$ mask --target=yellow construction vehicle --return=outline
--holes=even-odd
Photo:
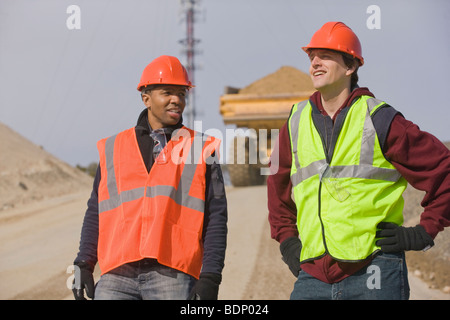
[[[231,182],[233,186],[246,186],[264,184],[268,173],[267,164],[279,130],[286,121],[293,104],[306,99],[315,91],[309,76],[296,68],[285,65],[275,72],[264,77],[241,89],[225,87],[225,94],[220,97],[220,112],[226,125],[236,125],[234,141],[230,145],[226,166],[229,172]]]

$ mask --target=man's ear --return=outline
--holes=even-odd
[[[141,98],[145,106],[148,108],[151,106],[151,98],[149,94],[143,93],[145,94],[141,94]]]
[[[356,63],[351,66],[353,67],[347,67],[346,75],[350,76],[352,74],[356,71],[357,68]]]

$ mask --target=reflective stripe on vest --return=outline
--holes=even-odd
[[[373,147],[375,144],[376,132],[372,122],[370,116],[375,107],[385,103],[375,98],[369,98],[367,102],[368,109],[366,115],[364,126],[361,148],[361,159],[359,165],[343,166],[335,166],[331,167],[333,172],[333,177],[338,178],[352,178],[374,179],[392,181],[397,181],[401,175],[397,170],[385,168],[373,167],[373,156],[374,152]],[[292,115],[290,119],[290,123],[292,142],[292,151],[297,171],[291,177],[292,184],[295,186],[316,174],[321,170],[323,171],[327,164],[326,160],[324,159],[313,162],[305,167],[301,167],[299,162],[297,149],[298,147],[298,125],[303,108],[307,105],[308,100],[297,103],[297,109]]]
[[[117,134],[107,139],[105,145],[105,152],[107,175],[107,186],[110,198],[99,202],[99,213],[111,210],[121,205],[121,203],[136,200],[144,195],[151,198],[161,195],[172,198],[177,204],[199,211],[203,211],[205,203],[203,200],[193,197],[189,195],[189,188],[192,182],[196,168],[195,164],[186,163],[184,167],[178,187],[160,185],[154,186],[146,186],[147,190],[143,187],[124,191],[119,194],[118,191],[114,167],[114,145]],[[205,142],[201,133],[196,132],[194,139],[201,139],[202,143],[201,147],[203,149]]]

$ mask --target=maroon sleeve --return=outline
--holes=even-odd
[[[286,123],[281,129],[276,143],[271,154],[270,169],[271,174],[267,180],[268,202],[268,207],[269,213],[268,217],[270,225],[272,238],[282,243],[287,237],[298,236],[298,232],[296,224],[297,216],[296,207],[294,202],[291,197],[292,186],[290,178],[290,173],[292,161],[290,139]]]
[[[427,192],[421,203],[424,210],[421,215],[420,224],[424,227],[428,234],[433,238],[446,227],[450,225],[450,151],[444,144],[431,134],[420,130],[418,126],[402,117],[401,115],[396,115],[393,120],[386,140],[385,155],[413,188]]]

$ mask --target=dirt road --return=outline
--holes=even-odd
[[[0,295],[0,299],[72,299],[71,291],[66,287],[66,281],[70,282],[71,272],[70,267],[78,248],[79,235],[86,203],[91,190],[87,189],[74,194],[44,201],[0,212]],[[288,299],[295,279],[281,260],[277,243],[270,238],[269,227],[267,221],[266,188],[262,186],[245,188],[228,188],[227,193],[229,205],[229,231],[227,255],[222,284],[219,295],[219,299]],[[450,299],[450,295],[437,290],[431,290],[420,279],[410,276],[411,299]]]
[[[0,254],[1,258],[0,265],[0,299],[62,299],[70,292],[65,285],[66,280],[70,275],[66,271],[72,263],[78,247],[80,229],[86,204],[90,191],[86,190],[81,192],[32,204],[2,212],[0,216]]]

